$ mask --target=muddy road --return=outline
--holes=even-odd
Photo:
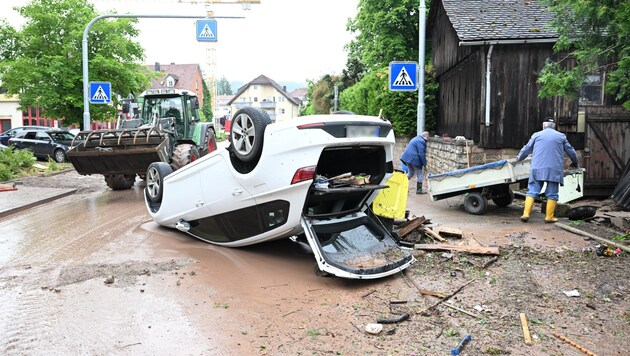
[[[456,200],[433,202],[426,196],[410,195],[408,205],[412,215],[424,215],[435,223],[462,229],[466,239],[502,248],[499,260],[485,267],[491,256],[417,252],[418,262],[406,273],[370,282],[318,277],[314,272],[314,259],[288,240],[237,249],[217,247],[153,223],[144,208],[141,186],[128,191],[109,191],[100,177],[83,177],[71,172],[52,177],[24,179],[26,185],[79,187],[76,194],[3,218],[0,222],[0,353],[12,355],[88,354],[179,355],[332,355],[448,354],[464,335],[473,334],[473,340],[462,354],[536,354],[577,355],[582,353],[551,335],[555,330],[601,355],[622,355],[629,347],[630,311],[627,257],[603,259],[592,254],[593,242],[543,223],[541,214],[532,216],[532,224],[519,224],[520,207],[516,203],[506,209],[490,208],[484,217],[466,215]],[[422,313],[439,299],[419,294],[418,287],[447,295],[473,280],[451,300],[452,306],[469,311],[472,316],[441,306]],[[380,335],[367,334],[364,327],[380,318],[389,318],[408,312],[411,318],[399,324],[387,324]],[[523,311],[529,318],[535,344],[525,347],[518,315]],[[562,290],[579,289],[582,297],[568,298]]]

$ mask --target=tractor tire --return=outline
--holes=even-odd
[[[170,165],[164,162],[154,162],[150,164],[147,170],[146,177],[146,187],[145,191],[148,199],[151,203],[157,204],[161,203],[163,195],[163,179],[173,171]]]
[[[201,157],[200,156],[199,151],[195,145],[186,143],[176,145],[171,160],[172,160],[171,164],[174,170],[179,169],[192,162]]]
[[[467,194],[464,200],[464,207],[466,211],[470,214],[475,215],[482,215],[486,211],[487,205],[487,198],[478,192],[473,192]]]
[[[210,153],[217,150],[217,145],[216,138],[214,130],[209,126],[207,130],[207,132],[205,148],[207,150],[206,154]]]
[[[135,175],[115,174],[110,175],[105,175],[105,181],[108,187],[113,190],[123,190],[130,189],[134,185],[135,181]]]
[[[232,147],[232,151],[238,160],[245,162],[250,162],[258,160],[262,152],[264,133],[267,125],[271,123],[271,119],[267,113],[257,108],[250,107],[246,107],[239,110],[235,113],[231,124],[230,135],[230,142]]]

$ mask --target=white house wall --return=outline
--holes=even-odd
[[[276,121],[282,121],[294,118],[299,116],[299,107],[293,103],[273,86],[271,85],[252,84],[239,95],[232,103],[232,113],[234,113],[238,110],[239,106],[245,103],[250,106],[265,109],[270,115],[270,117]]]

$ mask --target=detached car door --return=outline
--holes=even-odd
[[[363,279],[375,279],[394,274],[410,266],[415,260],[410,250],[399,246],[393,237],[379,222],[362,212],[357,212],[338,219],[319,220],[302,216],[301,222],[307,240],[314,254],[320,270],[342,278]]]

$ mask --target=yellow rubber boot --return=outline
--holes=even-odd
[[[554,217],[555,209],[556,209],[557,201],[553,200],[548,200],[547,202],[546,209],[546,213],[545,222],[548,223],[554,223],[558,221],[558,219]]]
[[[524,210],[523,214],[520,219],[523,223],[528,221],[535,199],[532,197],[527,196],[525,200]]]

